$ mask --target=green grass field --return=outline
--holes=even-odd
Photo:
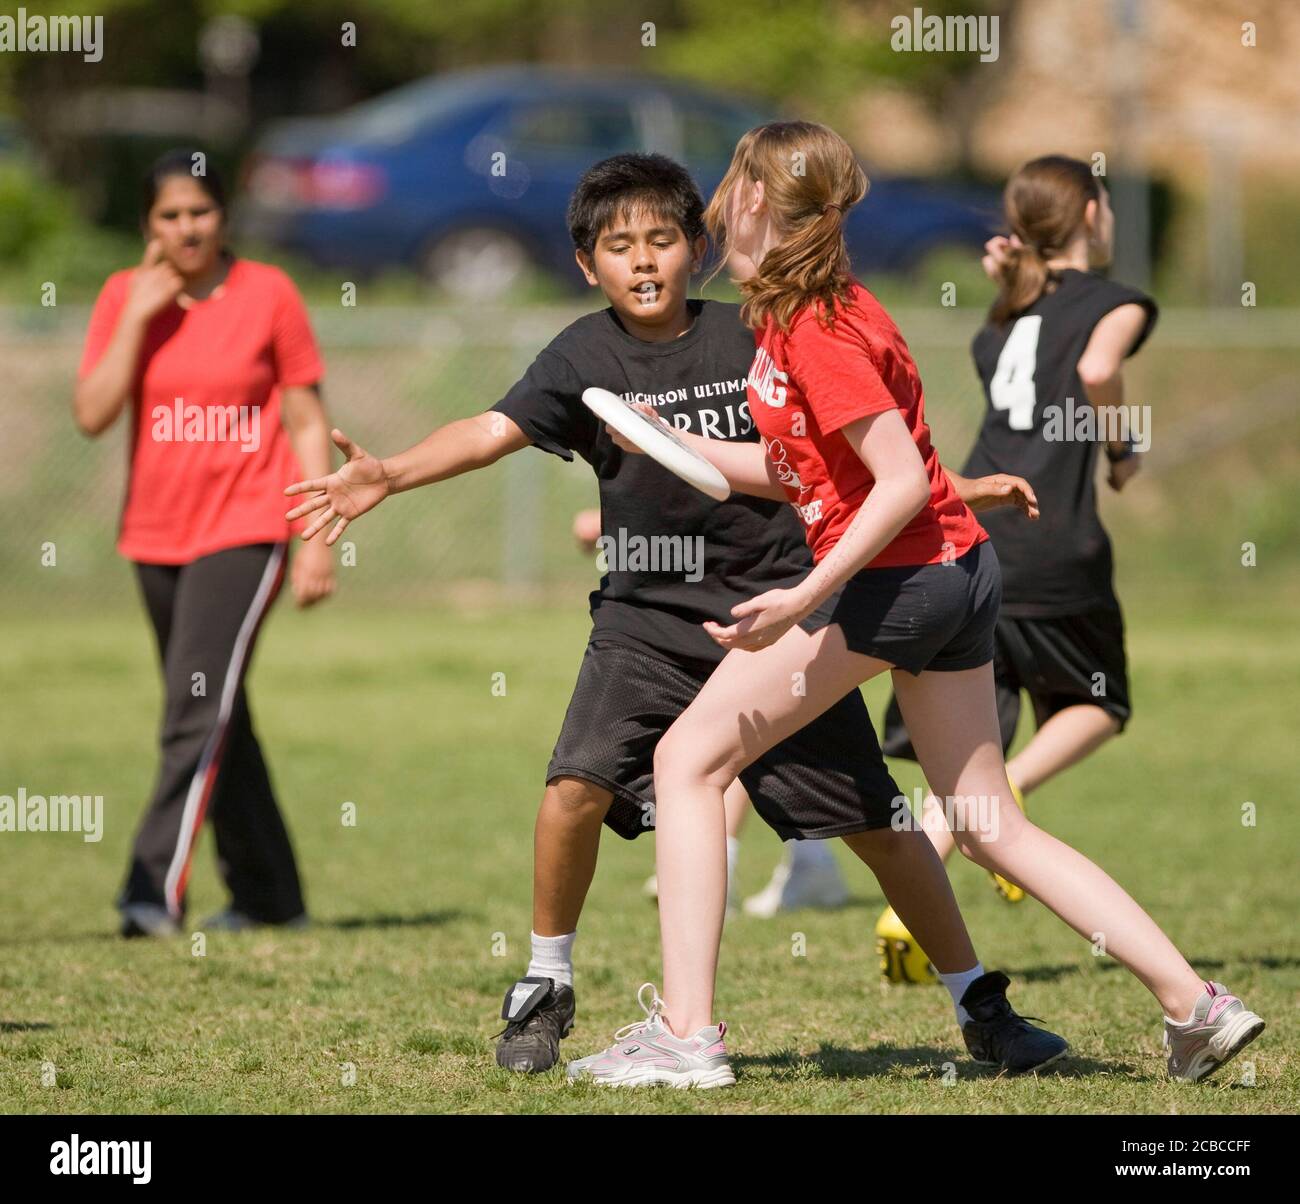
[[[263,635],[251,687],[254,709],[301,858],[315,925],[309,932],[211,936],[201,957],[189,942],[121,942],[111,907],[137,817],[151,784],[159,697],[143,615],[7,617],[1,653],[4,792],[103,794],[104,839],[89,844],[76,834],[0,833],[0,1110],[38,1112],[662,1112],[1296,1112],[1300,1100],[1294,1005],[1300,974],[1295,928],[1294,718],[1280,705],[1300,673],[1290,608],[1279,603],[1210,613],[1151,603],[1129,608],[1137,717],[1128,734],[1031,800],[1038,821],[1098,859],[1145,903],[1204,974],[1222,978],[1270,1019],[1270,1030],[1230,1072],[1197,1088],[1164,1081],[1158,1009],[1141,987],[1032,901],[1013,909],[996,898],[981,871],[960,862],[952,875],[985,964],[1010,970],[1020,1011],[1047,1019],[1074,1044],[1064,1071],[1038,1080],[991,1078],[967,1059],[942,988],[882,986],[870,947],[881,898],[873,879],[839,850],[856,892],[845,911],[732,921],[725,935],[718,1010],[732,1024],[740,1086],[713,1094],[569,1088],[559,1073],[524,1079],[498,1070],[491,1052],[501,994],[526,963],[530,915],[531,828],[544,770],[586,635],[582,607],[466,612],[362,609],[345,602],[311,615],[279,611]],[[577,945],[579,1018],[566,1055],[591,1053],[637,1013],[634,990],[659,972],[656,912],[639,895],[654,849],[608,837]],[[778,855],[777,841],[755,821],[741,849],[741,889],[758,889]],[[193,923],[225,902],[205,833],[191,891]],[[1242,803],[1256,803],[1257,826],[1242,826]],[[905,790],[919,781],[910,766],[897,766]],[[356,826],[341,823],[344,803],[356,803]],[[506,695],[493,695],[492,674],[505,673]],[[804,933],[806,956],[793,957],[794,933]],[[884,697],[875,687],[867,695],[877,717]]]

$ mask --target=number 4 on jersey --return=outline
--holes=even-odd
[[[993,409],[1009,411],[1008,423],[1012,430],[1032,430],[1036,398],[1034,377],[1039,336],[1042,319],[1041,315],[1022,317],[1016,321],[999,356],[996,368],[989,385],[990,398]]]

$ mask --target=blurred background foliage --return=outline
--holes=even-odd
[[[173,130],[191,110],[209,123],[208,136],[197,139],[234,183],[245,155],[267,122],[288,116],[332,113],[422,76],[468,66],[515,61],[655,71],[753,99],[765,109],[827,121],[852,136],[864,127],[864,97],[902,92],[931,116],[956,146],[942,175],[997,188],[1007,170],[972,149],[972,125],[997,87],[998,71],[982,71],[976,54],[898,54],[888,44],[891,16],[912,7],[873,0],[750,0],[740,17],[732,0],[459,0],[455,3],[402,0],[105,0],[96,4],[110,47],[130,47],[90,64],[73,54],[0,54],[0,251],[0,301],[31,301],[33,284],[56,278],[69,298],[87,298],[109,270],[135,259],[138,178],[158,152],[185,140]],[[1262,305],[1300,304],[1300,179],[1242,163],[1239,185],[1246,267]],[[1153,282],[1166,304],[1201,304],[1208,298],[1207,200],[1194,172],[1175,178],[1157,171],[1150,185]],[[234,83],[206,69],[200,46],[209,21],[236,15],[256,28],[258,46],[245,78]],[[926,15],[1001,14],[1005,30],[1025,8],[1024,0],[930,0]],[[410,301],[428,296],[418,281],[399,272],[378,283],[376,296]],[[918,278],[884,284],[919,302],[933,296],[931,271]],[[25,11],[46,15],[82,13],[78,0],[31,0]],[[118,130],[104,114],[129,102],[140,117]],[[312,270],[276,252],[268,255],[301,274],[310,293]],[[1109,14],[1113,0],[1086,0],[1089,10]],[[1001,70],[1013,56],[1004,31]],[[653,47],[647,47],[646,23],[653,23]],[[551,295],[543,280],[536,294]]]

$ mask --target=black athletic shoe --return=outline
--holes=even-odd
[[[497,1063],[505,1069],[525,1073],[538,1073],[551,1069],[559,1059],[559,1042],[572,1031],[575,1014],[575,997],[572,988],[548,978],[524,977],[506,992],[501,1015],[508,1025],[499,1036],[496,1052]]]
[[[1064,1056],[1070,1047],[1064,1038],[1032,1025],[1014,1011],[1006,997],[1006,990],[1011,982],[1003,972],[996,971],[985,974],[970,985],[960,1001],[970,1017],[963,1028],[963,1037],[971,1057],[981,1065],[998,1067],[1012,1075],[1040,1069]]]

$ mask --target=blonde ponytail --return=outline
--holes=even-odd
[[[742,136],[729,168],[705,212],[705,222],[720,254],[715,276],[726,258],[725,212],[732,189],[752,180],[763,180],[765,200],[781,240],[763,258],[754,277],[738,284],[743,297],[742,318],[754,330],[763,327],[770,317],[785,331],[796,313],[812,304],[824,321],[833,323],[836,306],[846,299],[852,283],[851,266],[844,237],[844,218],[848,210],[865,196],[870,184],[849,145],[828,128],[809,122],[781,122],[758,127]]]

